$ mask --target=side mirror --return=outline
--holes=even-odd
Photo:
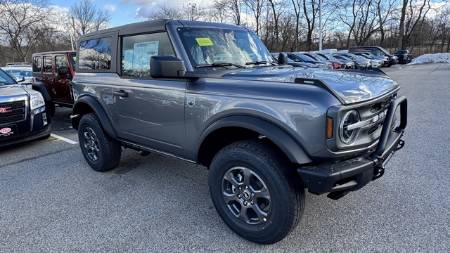
[[[287,65],[288,63],[288,58],[286,54],[282,53],[280,53],[278,57],[278,63],[281,65]]]
[[[183,61],[173,56],[152,56],[150,60],[150,73],[151,77],[156,78],[180,78],[184,77],[186,73],[186,69]]]
[[[63,76],[67,75],[69,72],[67,67],[63,66],[59,67],[57,70],[57,74]]]

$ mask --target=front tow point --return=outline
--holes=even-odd
[[[383,166],[376,166],[374,169],[373,180],[380,178],[382,176],[383,176],[385,169]]]

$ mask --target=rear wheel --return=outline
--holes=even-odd
[[[121,150],[121,146],[118,142],[106,135],[102,128],[98,119],[93,113],[83,115],[80,121],[78,129],[78,136],[81,150],[87,162],[94,170],[103,172],[114,168],[120,163]]]
[[[214,158],[210,167],[209,182],[210,191],[213,202],[219,214],[228,226],[235,232],[246,239],[257,243],[268,244],[274,243],[284,238],[297,224],[302,214],[304,207],[304,191],[297,177],[288,165],[284,163],[282,157],[269,145],[257,140],[248,140],[234,143],[221,150]]]

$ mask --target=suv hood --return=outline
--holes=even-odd
[[[381,72],[369,72],[365,73],[356,71],[344,71],[346,70],[335,71],[322,69],[302,68],[272,67],[259,67],[261,68],[238,69],[222,76],[225,78],[243,80],[268,81],[286,83],[295,83],[296,78],[312,79],[319,80],[328,87],[325,87],[332,92],[339,100],[345,104],[349,104],[361,102],[376,98],[396,89],[400,86],[397,83]],[[300,83],[298,85],[309,85]]]
[[[29,94],[23,87],[15,85],[0,85],[0,99],[4,97],[9,97],[27,95]]]

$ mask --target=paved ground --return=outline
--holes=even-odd
[[[237,252],[241,251],[316,252],[359,252],[366,251],[389,252],[450,252],[450,130],[450,65],[438,64],[407,67],[395,66],[385,71],[402,84],[402,92],[409,98],[409,123],[405,148],[392,159],[385,176],[357,192],[352,193],[337,202],[323,196],[307,195],[305,214],[298,228],[284,240],[274,245],[262,246],[243,240],[226,227],[214,210],[207,188],[207,171],[200,167],[180,161],[153,155],[143,158],[131,151],[126,151],[120,167],[114,171],[102,174],[92,171],[84,161],[77,145],[70,144],[54,138],[18,146],[14,148],[0,151],[0,252],[85,252],[100,251],[104,252],[203,251]],[[68,110],[58,110],[55,134],[76,140],[76,133],[69,128]]]

